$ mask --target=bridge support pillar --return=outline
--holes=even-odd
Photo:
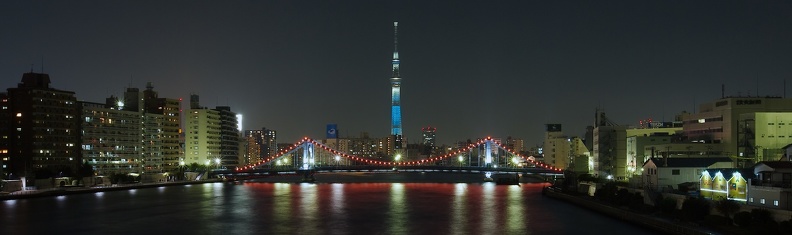
[[[302,172],[303,176],[302,182],[315,182],[315,170],[304,170],[300,172]]]

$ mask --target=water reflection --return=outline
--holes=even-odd
[[[466,227],[467,201],[466,203],[467,189],[467,184],[463,183],[459,183],[454,185],[454,192],[452,204],[450,228],[451,234],[468,234]]]
[[[542,198],[541,185],[505,186],[490,184],[394,183],[325,184],[252,183],[238,184],[216,183],[181,187],[155,188],[31,199],[3,201],[0,206],[0,234],[117,234],[121,233],[190,234],[532,234],[589,234],[592,227],[608,227],[615,234],[645,234],[647,231],[557,200]],[[587,218],[584,220],[570,220],[570,218]]]
[[[318,229],[319,225],[319,218],[318,220],[320,214],[318,209],[319,205],[317,202],[318,197],[317,192],[317,185],[309,183],[304,183],[299,185],[300,191],[300,199],[299,216],[300,220],[299,234],[319,234],[321,231]]]
[[[482,196],[479,203],[481,204],[480,211],[480,225],[478,233],[481,234],[486,233],[490,233],[497,230],[497,221],[496,206],[495,193],[496,185],[490,182],[482,185]]]
[[[522,195],[522,189],[518,186],[507,186],[507,194],[506,213],[506,217],[502,219],[506,221],[507,234],[527,234],[525,227],[526,222],[523,217],[524,211],[524,207]]]
[[[274,227],[273,233],[277,234],[282,234],[291,233],[292,223],[292,214],[291,202],[294,197],[290,195],[291,191],[291,185],[284,183],[276,183],[274,189],[273,196],[272,194],[273,200],[272,211],[273,221],[270,222]]]
[[[400,183],[392,183],[390,193],[389,219],[388,228],[389,234],[407,234],[406,225],[406,221],[407,217],[405,213],[407,206],[405,203],[405,193],[404,184]]]
[[[331,189],[331,197],[330,206],[329,210],[330,214],[328,221],[330,225],[330,234],[341,234],[346,233],[343,231],[347,231],[348,224],[347,207],[344,184],[332,184]]]

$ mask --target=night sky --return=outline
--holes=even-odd
[[[595,109],[600,106],[615,123],[635,126],[640,119],[669,120],[682,111],[692,112],[696,104],[721,98],[721,83],[726,86],[726,95],[782,96],[784,79],[792,81],[792,1],[454,1],[283,1],[0,1],[0,88],[15,87],[24,72],[41,72],[41,60],[56,89],[75,91],[79,100],[101,102],[110,95],[119,96],[129,85],[143,89],[149,80],[162,97],[188,99],[190,93],[199,94],[204,107],[227,106],[244,115],[244,129],[270,128],[278,131],[279,142],[293,142],[304,136],[324,138],[325,124],[337,122],[343,138],[366,131],[379,138],[390,132],[390,63],[393,47],[392,21],[399,21],[404,133],[411,143],[419,141],[421,126],[436,126],[439,144],[487,136],[524,138],[527,145],[541,144],[545,123],[562,123],[566,134],[582,136],[587,125],[592,125]]]

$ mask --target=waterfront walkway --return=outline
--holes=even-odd
[[[7,200],[22,199],[42,197],[56,196],[76,194],[101,192],[110,191],[114,191],[145,188],[180,185],[199,184],[215,182],[220,182],[222,179],[209,179],[211,180],[189,181],[163,182],[149,183],[143,183],[125,184],[109,186],[87,187],[62,187],[40,190],[28,190],[18,191],[7,194],[0,194],[0,200]]]

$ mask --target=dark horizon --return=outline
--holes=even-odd
[[[100,1],[48,1],[0,2],[0,26],[7,37],[0,37],[0,89],[15,87],[25,72],[32,70],[49,74],[55,89],[74,91],[79,101],[101,102],[111,95],[120,96],[126,87],[143,88],[150,81],[161,97],[189,99],[191,93],[200,94],[203,107],[230,106],[232,111],[245,115],[243,129],[270,128],[278,131],[278,142],[294,142],[305,136],[322,139],[326,124],[337,123],[342,137],[355,136],[364,130],[374,137],[385,137],[390,131],[389,83],[393,42],[392,21],[399,21],[399,47],[401,63],[403,132],[411,144],[420,140],[420,127],[436,126],[438,144],[490,136],[523,138],[527,147],[541,144],[545,123],[560,123],[568,136],[582,136],[599,106],[617,123],[635,125],[640,120],[670,121],[682,111],[692,112],[699,104],[721,98],[721,85],[725,85],[727,96],[785,96],[785,80],[792,76],[792,20],[792,3],[783,1],[756,2],[678,1],[654,2],[511,2],[482,3],[471,1],[448,3],[419,1],[389,2],[350,1],[341,3],[317,1],[224,2],[202,1]]]

